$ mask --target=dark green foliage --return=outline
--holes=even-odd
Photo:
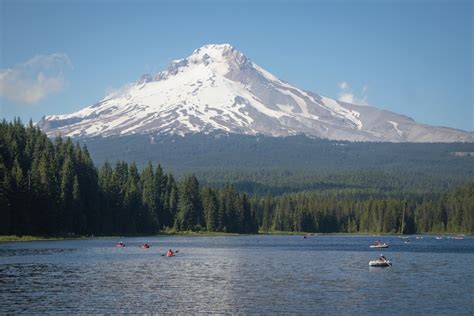
[[[405,233],[428,232],[474,233],[474,182],[466,182],[473,178],[472,157],[460,158],[449,155],[450,151],[471,151],[471,144],[424,146],[418,147],[405,144],[393,147],[387,144],[379,144],[385,150],[396,149],[395,156],[404,150],[412,152],[415,163],[403,158],[408,167],[403,169],[397,161],[392,163],[397,166],[383,171],[379,164],[372,170],[352,170],[340,160],[343,171],[335,172],[328,170],[262,170],[218,171],[201,170],[197,173],[205,180],[203,188],[194,174],[177,181],[172,174],[165,174],[160,165],[146,164],[141,172],[134,162],[117,161],[113,166],[106,162],[96,170],[87,148],[60,137],[52,141],[31,124],[25,127],[18,119],[11,123],[3,121],[0,125],[0,235],[130,234],[152,234],[166,228],[181,230],[202,230],[223,232],[254,233],[259,231],[351,232]],[[317,148],[335,153],[346,151],[345,156],[362,155],[362,149],[371,149],[369,145],[344,143],[338,147],[329,142],[295,138],[297,146],[312,145],[303,153],[311,154]],[[263,147],[255,147],[256,152],[272,152],[271,145],[283,141],[263,138]],[[275,165],[276,156],[264,162],[266,167]],[[429,164],[416,171],[411,168],[421,165],[417,160]],[[423,149],[436,156],[429,159],[423,153]],[[434,171],[433,166],[442,166],[448,168]],[[374,151],[377,157],[385,157],[378,151]],[[230,153],[237,150],[232,144]],[[288,155],[302,155],[288,152]]]
[[[11,235],[128,234],[153,234],[164,228],[170,228],[174,225],[176,230],[199,230],[220,231],[232,225],[224,222],[220,215],[217,198],[219,191],[212,191],[214,204],[211,211],[204,213],[202,196],[199,182],[194,175],[185,178],[179,185],[171,174],[165,175],[160,165],[156,166],[156,172],[150,162],[140,173],[135,163],[117,162],[113,168],[107,161],[97,170],[93,164],[87,148],[78,144],[74,145],[70,139],[63,139],[59,137],[53,142],[31,124],[26,128],[18,119],[11,123],[4,121],[0,124],[0,235]],[[259,230],[255,220],[252,216],[248,202],[235,193],[238,199],[228,209],[233,227],[228,231],[255,233]],[[233,222],[234,214],[238,214],[242,228]]]
[[[204,222],[202,206],[202,201],[201,201],[199,184],[194,175],[187,177],[182,181],[179,192],[178,212],[176,218],[176,222],[175,227],[179,230],[189,230],[202,229]]]
[[[474,233],[474,182],[470,182],[459,188],[441,195],[434,200],[430,199],[416,198],[407,199],[399,198],[363,197],[364,198],[317,191],[311,191],[292,194],[287,194],[277,197],[255,197],[251,200],[252,208],[257,212],[261,230],[266,231],[274,230],[289,231],[316,232],[381,233],[401,233],[408,234],[429,232],[440,233]]]
[[[268,181],[262,181],[264,185],[282,188],[293,182],[307,189],[319,189],[320,185],[339,183],[329,176],[337,177],[340,172],[345,179],[349,176],[359,178],[359,170],[371,171],[374,176],[369,181],[380,181],[393,186],[400,187],[400,183],[410,183],[396,174],[401,171],[405,174],[424,175],[429,174],[432,178],[460,176],[467,179],[474,177],[474,161],[473,157],[455,155],[454,152],[474,152],[474,143],[377,143],[337,141],[310,138],[301,135],[288,137],[253,136],[236,134],[212,133],[208,135],[202,134],[191,134],[184,137],[174,135],[137,135],[86,139],[82,140],[88,147],[95,162],[99,164],[119,156],[126,161],[135,161],[138,167],[144,167],[149,161],[160,162],[162,166],[180,176],[192,171],[202,180],[201,172],[212,178],[234,183],[239,181],[255,183],[254,191],[267,189],[258,186],[262,177],[268,178],[277,171],[279,179]],[[393,183],[387,183],[385,178],[376,176],[377,171],[391,174]],[[422,181],[432,186],[444,185],[446,181],[441,184],[424,177]],[[315,181],[316,172],[324,175],[323,183]],[[221,174],[234,170],[233,174],[223,179]],[[356,180],[348,184],[358,184]],[[414,175],[410,179],[417,179]]]

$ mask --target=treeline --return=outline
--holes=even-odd
[[[427,233],[474,233],[474,181],[446,194],[439,195],[436,199],[415,198],[411,199],[368,197],[360,198],[334,194],[327,194],[316,191],[288,194],[277,197],[270,196],[253,200],[252,209],[256,212],[262,231],[287,231],[320,232],[326,233],[335,232],[360,233],[396,233],[400,234]]]
[[[54,142],[31,123],[26,127],[17,119],[12,123],[8,123],[4,120],[0,125],[0,234],[34,235],[99,234],[152,234],[166,228],[173,228],[177,230],[201,230],[246,233],[257,233],[258,226],[247,196],[238,192],[231,185],[221,189],[202,188],[194,176],[188,176],[178,183],[171,174],[165,174],[159,165],[155,168],[149,163],[140,173],[134,163],[128,164],[119,160],[113,167],[108,163],[104,163],[98,171],[94,165],[85,146],[76,145],[69,139],[56,138]]]
[[[447,174],[439,174],[428,172],[401,170],[354,170],[348,171],[286,170],[262,169],[258,170],[197,170],[194,174],[204,183],[217,187],[224,186],[228,183],[232,183],[239,191],[259,195],[270,195],[274,196],[305,191],[315,191],[347,196],[370,197],[393,197],[413,198],[419,196],[435,196],[460,186],[470,179],[474,179],[474,175],[469,176],[468,172],[463,176]]]
[[[185,176],[179,181],[171,174],[165,174],[160,165],[154,167],[150,162],[141,170],[133,163],[119,161],[112,165],[106,161],[98,170],[94,165],[86,147],[59,137],[52,141],[31,123],[25,127],[18,119],[11,123],[0,122],[0,235],[7,235],[128,234],[152,234],[164,229],[248,233],[272,231],[374,233],[474,233],[474,182],[441,194],[439,185],[430,193],[420,191],[395,193],[398,186],[396,177],[380,179],[378,184],[371,187],[365,177],[352,171],[344,182],[340,175],[335,176],[327,175],[310,190],[301,192],[292,192],[298,187],[292,186],[290,192],[279,195],[266,195],[241,193],[253,185],[240,182],[239,189],[227,184],[202,186],[194,175]],[[293,175],[284,173],[273,181],[270,175],[266,182],[269,187],[286,188],[285,178]],[[372,174],[370,182],[378,181]]]

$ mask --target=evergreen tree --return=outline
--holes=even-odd
[[[73,231],[72,206],[72,195],[74,176],[74,171],[72,159],[67,155],[62,166],[60,176],[61,180],[60,189],[60,203],[61,207],[60,220],[60,226],[63,233],[70,233]]]
[[[217,197],[214,191],[211,188],[207,187],[202,190],[202,201],[207,231],[216,231],[218,227],[218,222],[219,210]]]
[[[142,171],[140,179],[141,183],[142,193],[143,217],[149,221],[143,224],[145,229],[149,234],[159,229],[159,223],[158,221],[161,216],[159,212],[159,207],[160,199],[155,177],[153,166],[149,162],[146,168]]]
[[[199,184],[197,180],[194,175],[192,175],[185,178],[182,183],[179,191],[178,212],[176,220],[176,228],[179,230],[186,230],[201,229],[204,225],[202,205],[201,202]]]

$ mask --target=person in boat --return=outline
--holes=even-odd
[[[119,244],[120,246],[124,246],[124,242],[122,241],[120,241]]]
[[[151,246],[147,243],[146,243],[142,246],[145,248],[149,248]]]
[[[380,261],[387,261],[386,257],[382,254],[381,254],[379,258]]]
[[[174,251],[173,253],[172,249],[169,249],[166,254],[166,256],[170,257],[173,256],[174,256]]]

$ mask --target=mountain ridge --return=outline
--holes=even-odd
[[[154,75],[145,74],[139,80],[108,95],[101,101],[74,113],[66,115],[52,115],[43,117],[38,123],[39,127],[51,136],[59,134],[76,138],[141,134],[174,134],[183,136],[192,133],[208,133],[216,131],[249,135],[288,136],[302,134],[308,136],[334,140],[392,142],[474,142],[474,133],[443,127],[435,127],[418,123],[407,116],[369,106],[346,103],[300,89],[278,78],[252,61],[229,44],[209,44],[195,50],[186,58],[172,61],[167,69]]]

